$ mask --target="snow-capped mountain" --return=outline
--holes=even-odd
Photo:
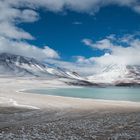
[[[33,58],[24,57],[24,56],[15,55],[7,53],[1,53],[0,56],[0,76],[16,76],[29,77],[31,76],[49,78],[63,78],[64,82],[69,84],[78,85],[86,85],[90,86],[103,84],[116,85],[121,85],[119,86],[126,85],[133,85],[137,84],[140,85],[140,66],[130,66],[113,64],[105,67],[100,68],[99,72],[93,75],[86,78],[82,77],[77,73],[73,71],[71,71],[61,67],[61,68],[48,63],[43,63]]]
[[[24,56],[15,55],[7,53],[1,53],[0,56],[0,75],[4,75],[19,76],[30,76],[45,77],[49,78],[50,77],[64,78],[79,79],[79,80],[82,79],[78,73],[65,69],[53,66],[52,66],[49,64],[43,63],[33,58],[24,57]]]
[[[136,65],[132,66],[127,65],[123,65],[111,64],[113,65],[109,65],[103,68],[102,69],[100,72],[94,75],[88,77],[88,79],[90,82],[106,84],[121,85],[125,85],[129,84],[128,85],[133,83],[134,84],[140,84],[140,66]]]

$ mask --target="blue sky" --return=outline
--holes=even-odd
[[[94,15],[92,15],[85,13],[78,13],[69,11],[56,13],[43,11],[44,10],[39,10],[40,18],[37,22],[29,24],[23,24],[19,26],[26,30],[32,34],[32,35],[37,39],[30,42],[34,44],[34,45],[41,46],[47,45],[52,48],[58,51],[58,52],[62,58],[62,59],[72,61],[73,56],[83,56],[87,57],[98,56],[102,55],[105,52],[101,50],[97,50],[91,51],[91,48],[84,45],[81,41],[82,39],[87,38],[93,39],[95,41],[100,40],[111,34],[114,34],[121,37],[125,34],[132,34],[135,32],[140,30],[140,14],[137,13],[131,10],[130,8],[114,6],[108,6],[103,8],[100,11]]]
[[[88,71],[90,65],[90,71],[99,65],[119,64],[128,65],[140,65],[140,0],[69,0],[11,0],[5,0],[0,2],[0,53],[5,52],[31,57],[35,58],[41,61],[48,61],[51,63],[55,63],[60,66],[64,66],[67,68],[74,69],[78,70],[84,68],[84,71]],[[88,66],[87,70],[85,68]]]

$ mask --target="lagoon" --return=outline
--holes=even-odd
[[[73,88],[48,88],[38,89],[26,90],[26,92],[31,93],[43,94],[47,95],[62,96],[67,97],[82,98],[86,98],[102,100],[112,100],[125,101],[129,101],[140,102],[140,88],[138,87],[108,87],[104,88],[96,87],[80,87],[76,88],[72,87]]]

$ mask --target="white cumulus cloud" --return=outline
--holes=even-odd
[[[0,53],[4,53],[5,52],[19,55],[28,57],[32,57],[37,59],[39,60],[43,60],[47,58],[59,58],[59,54],[55,51],[47,46],[46,46],[42,48],[38,48],[37,46],[31,45],[26,42],[20,41],[15,41],[7,39],[3,37],[0,37]]]
[[[86,45],[92,48],[101,49],[101,50],[108,49],[112,47],[113,47],[113,46],[109,39],[105,39],[98,41],[95,43],[90,39],[83,39],[82,42]]]
[[[47,58],[59,58],[59,54],[54,50],[47,46],[40,48],[38,48],[42,46],[37,46],[27,43],[26,39],[27,40],[31,40],[35,39],[29,32],[25,31],[17,26],[20,23],[26,22],[27,23],[34,22],[38,20],[39,18],[39,14],[35,10],[36,8],[25,0],[4,0],[0,0],[0,53],[6,52],[25,56],[29,57],[33,57],[41,60]]]
[[[77,58],[77,62],[91,64],[107,65],[112,64],[117,64],[134,65],[140,65],[140,39],[139,37],[135,37],[135,35],[127,35],[121,38],[117,38],[111,36],[101,40],[94,43],[93,42],[93,41],[88,39],[84,39],[83,42],[84,44],[93,48],[95,48],[105,52],[105,54],[101,56],[97,57],[92,57],[88,58],[82,57],[83,56]]]

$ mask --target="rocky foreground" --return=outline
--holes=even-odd
[[[4,78],[0,78],[0,140],[140,140],[140,103],[129,102],[107,101],[101,101],[89,99],[81,99],[51,96],[35,94],[19,92],[26,89],[54,87],[62,87],[67,86],[59,81],[53,80],[54,81],[40,79],[16,78]]]
[[[14,108],[10,108],[0,107],[0,139],[5,140],[11,140],[9,139],[18,140],[74,140],[140,140],[140,111],[136,111],[136,110],[128,112],[118,111],[117,112],[108,110],[104,111],[80,110],[71,109],[67,110],[50,110],[52,111],[46,110],[34,110]]]

